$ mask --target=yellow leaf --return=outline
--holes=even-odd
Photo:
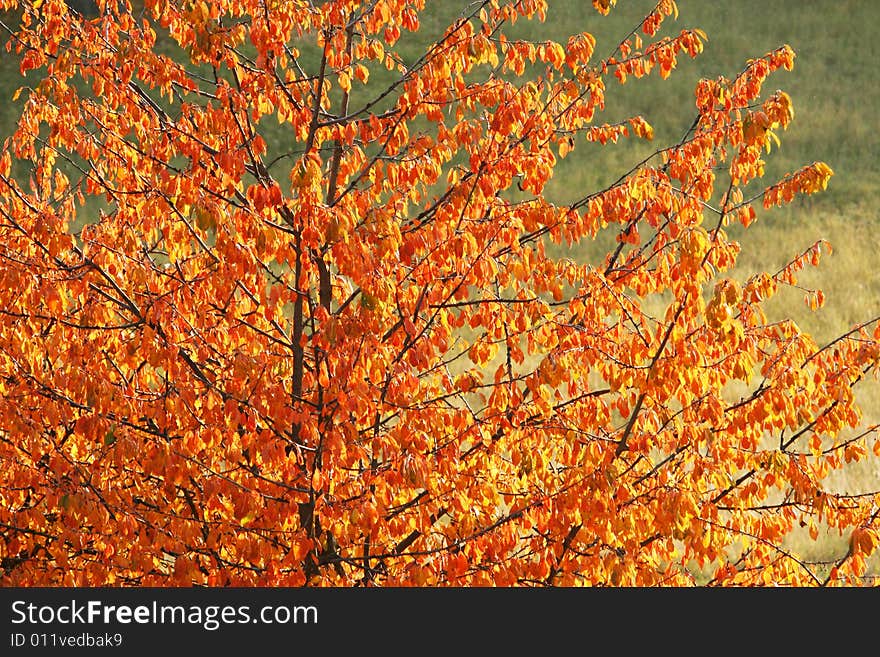
[[[559,142],[559,158],[565,158],[569,152],[573,151],[574,141],[571,137],[567,137],[569,138],[564,139]]]
[[[339,86],[346,94],[350,92],[351,88],[351,81],[350,77],[348,73],[344,71],[340,71],[338,77]]]

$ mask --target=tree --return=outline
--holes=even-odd
[[[756,220],[755,203],[769,207],[824,189],[832,171],[819,161],[758,188],[769,148],[794,115],[786,92],[764,93],[761,84],[777,69],[792,69],[795,54],[787,45],[753,60],[736,77],[699,80],[693,124],[679,142],[661,147],[610,185],[562,206],[543,193],[558,161],[581,144],[654,136],[646,118],[602,124],[606,84],[673,71],[678,57],[699,55],[705,36],[699,29],[659,36],[677,7],[661,0],[608,58],[594,55],[594,36],[579,32],[563,43],[508,38],[511,23],[544,17],[545,0],[476,1],[414,60],[399,54],[400,35],[419,32],[424,0],[281,2],[269,0],[146,0],[140,5],[99,0],[94,18],[71,12],[61,0],[26,3],[3,0],[0,8],[17,12],[8,43],[28,77],[21,119],[0,160],[0,425],[2,574],[4,585],[687,585],[696,568],[716,585],[860,583],[880,529],[877,493],[844,496],[825,485],[829,472],[878,450],[874,428],[862,429],[852,388],[877,370],[880,340],[876,317],[821,348],[792,321],[768,321],[761,305],[826,248],[817,242],[779,271],[737,281],[730,273],[741,249],[724,228]],[[816,536],[823,523],[851,538],[849,551],[829,570],[808,562],[785,542],[800,525]],[[611,230],[617,241],[602,260],[579,260],[550,246],[584,244]],[[592,0],[596,10],[608,14],[615,0]],[[24,161],[30,180],[12,173]]]

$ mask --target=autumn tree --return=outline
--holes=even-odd
[[[425,0],[190,0],[100,1],[88,16],[60,1],[2,1],[8,50],[21,61],[23,110],[0,160],[0,581],[5,585],[690,585],[698,570],[709,584],[859,584],[880,529],[877,493],[843,495],[826,485],[829,472],[878,450],[873,427],[863,427],[852,388],[877,372],[880,338],[875,317],[822,347],[792,321],[769,320],[762,305],[826,249],[817,242],[780,270],[739,280],[731,273],[741,249],[726,227],[756,221],[756,212],[826,188],[832,170],[820,161],[763,184],[764,158],[794,116],[790,96],[761,89],[771,72],[792,68],[796,54],[787,45],[749,61],[739,74],[697,81],[692,123],[680,140],[660,147],[609,185],[561,205],[544,193],[558,160],[589,141],[612,146],[654,137],[646,117],[604,123],[605,94],[646,75],[669,77],[679,58],[700,54],[706,35],[697,29],[675,31],[675,1],[660,0],[611,54],[595,53],[595,37],[583,31],[560,43],[511,37],[510,25],[552,12],[545,0],[477,0],[414,58],[403,54],[398,40],[421,29]],[[794,530],[817,534],[825,525],[849,538],[849,550],[828,568],[810,563],[786,542]],[[586,258],[575,248],[609,233],[617,237],[604,258]],[[615,0],[593,0],[583,11],[609,13]]]

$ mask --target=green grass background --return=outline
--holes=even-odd
[[[694,116],[693,88],[700,77],[735,76],[748,60],[787,43],[797,52],[794,72],[775,72],[764,89],[769,92],[781,87],[793,98],[796,119],[787,131],[780,134],[783,146],[767,155],[766,183],[817,159],[827,162],[835,173],[826,192],[768,211],[758,208],[758,221],[747,230],[731,225],[728,232],[744,246],[735,277],[743,279],[755,271],[774,271],[817,239],[828,239],[834,250],[816,270],[808,270],[800,277],[803,286],[823,289],[827,299],[824,308],[811,312],[799,290],[783,290],[768,307],[772,318],[792,317],[822,344],[848,330],[853,324],[880,314],[880,275],[877,270],[880,237],[877,196],[880,186],[880,117],[880,45],[875,33],[880,21],[880,3],[869,0],[678,0],[679,19],[667,23],[662,34],[676,33],[683,28],[699,27],[709,35],[704,53],[694,61],[684,57],[670,79],[629,80],[623,87],[609,81],[607,110],[598,120],[612,122],[640,113],[656,128],[653,144],[628,140],[607,148],[581,143],[576,150],[560,163],[545,193],[553,200],[563,203],[606,185],[659,146],[677,141]],[[507,34],[535,40],[550,38],[564,42],[570,33],[588,31],[597,38],[597,56],[607,56],[654,4],[649,0],[621,0],[608,18],[596,14],[588,0],[550,0],[546,22],[518,22]],[[414,61],[431,38],[439,35],[466,3],[461,0],[428,0],[420,33],[403,37],[399,49],[405,60]],[[0,141],[13,131],[22,101],[12,102],[13,92],[24,83],[15,56],[4,55],[0,60]],[[876,490],[880,481],[880,465],[875,459],[860,463],[833,477],[834,487],[848,491]],[[880,423],[880,387],[875,380],[861,387],[857,396],[863,407],[865,425]],[[838,556],[846,539],[833,534],[815,544],[797,546],[806,556],[819,559]],[[599,260],[606,253],[608,242],[576,244],[572,257]],[[287,139],[276,122],[266,122],[268,142]],[[374,68],[371,81],[380,84],[392,74]],[[81,222],[96,210],[92,202],[82,209]],[[10,13],[1,16],[7,23],[14,20]]]

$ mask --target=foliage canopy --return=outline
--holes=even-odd
[[[28,77],[21,118],[0,159],[0,529],[4,548],[0,581],[7,585],[684,585],[694,583],[694,564],[713,585],[858,583],[878,539],[878,491],[843,495],[824,485],[830,472],[877,449],[873,429],[862,430],[852,387],[877,371],[880,331],[869,320],[823,348],[790,321],[768,322],[762,304],[828,248],[818,242],[781,269],[738,282],[729,274],[741,249],[724,227],[756,220],[755,203],[769,207],[824,189],[832,171],[819,161],[759,188],[765,158],[795,114],[788,94],[761,89],[772,71],[792,68],[795,54],[787,45],[750,61],[738,75],[698,81],[692,126],[677,143],[665,145],[609,185],[562,206],[543,195],[556,163],[582,143],[654,138],[646,118],[603,124],[601,114],[611,86],[648,75],[670,76],[679,57],[699,55],[706,35],[695,29],[660,36],[678,10],[673,0],[661,0],[610,55],[598,55],[592,34],[576,33],[563,43],[507,37],[509,24],[544,18],[545,0],[477,0],[414,61],[396,50],[402,32],[419,32],[424,1],[145,0],[141,5],[99,0],[95,15],[76,14],[62,1],[4,2],[11,48]],[[828,569],[809,563],[785,543],[802,526],[815,537],[824,523],[850,537],[850,550]],[[611,230],[616,244],[602,261],[581,262],[548,245],[578,244]],[[30,165],[29,181],[12,174],[22,160]],[[600,14],[613,10],[614,0],[592,0]]]

